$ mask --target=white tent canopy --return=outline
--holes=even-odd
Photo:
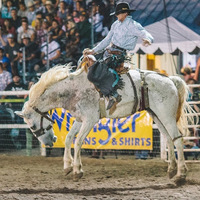
[[[149,54],[173,53],[178,50],[182,52],[186,52],[190,53],[194,51],[195,49],[200,48],[200,36],[184,25],[172,17],[167,18],[168,22],[169,30],[168,32],[167,26],[166,19],[154,23],[145,27],[146,30],[151,33],[154,38],[154,42],[151,46],[145,47],[142,45],[142,41],[138,39],[138,42],[133,52],[135,53],[138,52]],[[169,32],[170,34],[171,41],[169,38]]]

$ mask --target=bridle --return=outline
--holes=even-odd
[[[52,124],[51,123],[48,127],[47,125],[47,128],[43,128],[43,118],[44,118],[53,123],[55,123],[54,120],[53,120],[49,117],[48,112],[41,112],[38,108],[34,107],[33,106],[33,110],[39,114],[41,115],[40,125],[40,129],[39,129],[35,131],[34,132],[35,127],[34,125],[31,127],[29,128],[33,130],[32,132],[37,138],[45,134],[45,131],[47,131],[51,129],[52,128]]]

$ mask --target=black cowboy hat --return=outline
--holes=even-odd
[[[115,12],[114,12],[109,15],[117,15],[121,13],[126,13],[130,14],[130,12],[134,12],[136,10],[130,9],[130,8],[128,3],[118,3],[115,9]]]

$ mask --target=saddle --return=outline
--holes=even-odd
[[[112,63],[112,60],[110,59],[103,62],[104,64],[96,64],[100,62],[98,62],[90,56],[85,56],[82,61],[81,64],[81,66],[87,74],[88,73],[88,78],[90,82],[95,83],[95,89],[100,93],[100,97],[102,96],[101,93],[103,93],[105,97],[107,92],[108,95],[109,89],[110,91],[109,86],[107,87],[105,87],[101,84],[104,83],[104,85],[112,81],[112,79],[108,74],[106,70],[106,64],[109,69],[109,73],[110,73],[114,74],[111,76],[116,76],[115,74],[121,75],[122,74],[126,74],[129,70],[129,68],[125,68],[124,66],[124,62],[119,63],[121,64],[115,63],[115,65],[109,65],[109,63]],[[119,87],[117,88],[120,89],[123,87],[123,83],[122,79],[118,76],[113,82],[112,84],[119,84],[115,87]],[[116,107],[116,105],[109,109],[109,113],[111,114],[115,111]],[[106,80],[101,82],[100,80],[106,79],[104,78],[107,76]],[[101,76],[101,72],[103,75],[105,72],[105,76]],[[102,102],[99,104],[103,104],[106,102],[99,101]],[[105,110],[101,108],[103,107],[101,106],[100,106],[100,110]],[[105,64],[105,69],[104,71],[104,66]],[[116,104],[118,103],[116,100]],[[114,87],[113,85],[110,86]]]

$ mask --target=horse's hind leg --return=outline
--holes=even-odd
[[[67,134],[65,142],[65,148],[63,160],[64,162],[64,171],[67,176],[70,172],[74,171],[73,170],[73,159],[71,153],[71,145],[73,140],[75,136],[79,131],[81,126],[81,123],[76,121],[75,122],[72,127],[68,134]]]
[[[160,121],[156,116],[153,116],[153,119],[157,126],[160,132],[166,136],[168,148],[168,156],[169,160],[168,167],[168,175],[170,179],[174,177],[176,175],[177,171],[177,165],[175,157],[174,148],[173,142],[167,131],[163,125]]]
[[[165,127],[168,133],[169,133],[171,138],[174,142],[175,147],[176,147],[178,159],[177,163],[178,167],[177,173],[175,178],[174,179],[175,183],[177,184],[181,184],[185,182],[186,175],[187,169],[185,162],[183,150],[183,138],[179,136],[181,136],[181,134],[179,132],[176,122],[176,120],[172,118],[170,122],[171,123],[166,123]]]
[[[175,139],[174,143],[176,147],[177,151],[178,161],[178,169],[177,174],[174,180],[176,184],[183,184],[185,182],[187,169],[185,162],[185,160],[183,150],[183,138],[178,138],[176,139]]]

